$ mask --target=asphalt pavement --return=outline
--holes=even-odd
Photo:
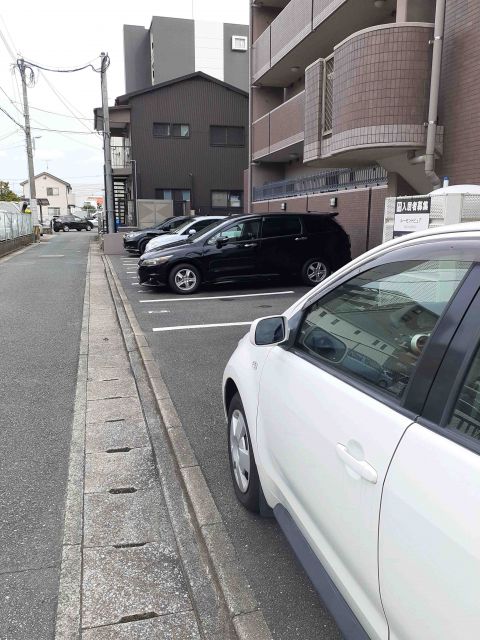
[[[226,425],[222,407],[221,382],[224,367],[239,340],[248,330],[248,323],[261,316],[279,314],[308,290],[295,284],[270,282],[247,287],[227,285],[217,285],[201,289],[193,296],[178,296],[163,288],[139,287],[136,275],[136,258],[127,255],[110,257],[156,360],[223,520],[274,638],[282,640],[333,640],[341,637],[337,627],[308,580],[275,521],[250,514],[237,503],[231,483],[228,462]]]
[[[79,349],[87,253],[93,234],[86,232],[57,234],[49,240],[33,246],[0,262],[0,398],[0,639],[5,640],[51,640],[54,632],[63,524],[63,515]]]

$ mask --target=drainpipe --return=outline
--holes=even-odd
[[[431,77],[428,120],[427,138],[425,158],[425,172],[435,190],[441,186],[441,181],[434,169],[435,163],[435,145],[438,114],[438,104],[442,56],[444,27],[445,9],[446,0],[436,0],[435,22],[432,57]]]

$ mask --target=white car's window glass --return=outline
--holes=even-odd
[[[480,440],[480,348],[476,354],[463,384],[458,398],[449,421],[447,428],[458,431],[475,440]]]
[[[245,241],[259,238],[258,237],[260,224],[260,220],[256,219],[239,223],[223,229],[217,234],[213,236],[209,239],[208,244],[215,244],[220,238],[225,238],[231,241]]]
[[[336,368],[346,374],[378,388],[385,390],[399,398],[403,395],[416,363],[444,309],[472,264],[471,262],[437,260],[433,261],[413,261],[392,263],[374,268],[341,285],[312,305],[304,317],[297,340],[297,346],[315,358]]]
[[[212,224],[212,220],[206,219],[197,222],[190,227],[189,232],[192,230],[196,231],[196,232],[201,230]]]
[[[190,235],[187,242],[197,242],[202,239],[220,223],[223,222],[223,219],[217,219],[213,218],[213,222],[209,221],[208,226],[203,227],[194,234]]]
[[[182,234],[183,231],[188,228],[192,224],[192,220],[188,220],[185,222],[177,227],[173,233],[178,234]]]
[[[267,238],[283,236],[296,235],[301,233],[301,225],[299,217],[283,216],[269,216],[264,218],[262,228],[262,238]]]

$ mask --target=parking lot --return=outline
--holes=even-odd
[[[271,282],[247,286],[218,285],[200,289],[194,296],[178,296],[165,289],[140,287],[136,277],[137,257],[112,255],[112,262],[158,364],[208,484],[273,636],[283,640],[335,639],[340,637],[334,622],[324,607],[301,569],[275,521],[250,514],[237,503],[231,483],[228,462],[226,427],[222,406],[221,381],[224,367],[239,340],[246,332],[250,323],[258,317],[280,313],[306,292],[306,288],[296,284]]]

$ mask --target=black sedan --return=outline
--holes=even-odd
[[[169,285],[174,292],[182,294],[193,294],[202,283],[253,279],[260,277],[283,276],[299,276],[306,285],[314,286],[351,259],[349,237],[340,225],[334,219],[334,214],[280,214],[249,215],[241,216],[219,223],[215,223],[186,240],[167,245],[160,250],[150,252],[139,259],[138,273],[140,283],[150,285]]]
[[[65,216],[61,216],[53,218],[53,230],[56,232],[61,231],[67,232],[71,230],[75,230],[80,231],[85,230],[90,231],[93,229],[93,225],[91,221],[85,218],[81,218],[76,216],[70,215]]]
[[[186,221],[192,217],[190,216],[177,216],[168,218],[157,225],[153,227],[132,232],[125,234],[123,240],[124,248],[129,252],[139,252],[143,254],[148,243],[152,238],[167,233],[171,233]]]

